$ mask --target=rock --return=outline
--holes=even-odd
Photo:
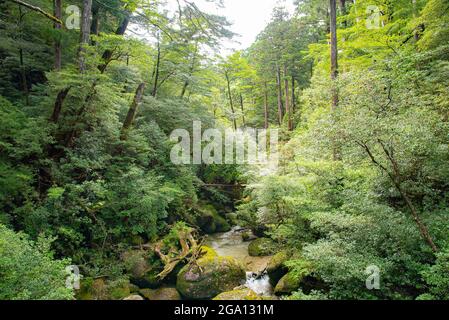
[[[121,258],[124,263],[127,272],[130,276],[131,279],[131,283],[141,288],[151,288],[155,289],[161,286],[161,281],[156,277],[162,270],[162,266],[160,265],[160,261],[147,256],[147,253],[141,250],[130,250],[122,253]]]
[[[160,288],[155,290],[149,289],[144,289],[140,290],[140,292],[145,298],[149,300],[160,301],[170,301],[181,300],[181,297],[178,291],[174,288]]]
[[[246,266],[246,270],[252,272],[256,274],[263,274],[266,270],[269,262],[271,258],[270,256],[259,257],[255,257],[247,256],[244,260]]]
[[[131,295],[130,289],[130,285],[129,281],[122,279],[117,280],[113,281],[107,281],[103,278],[94,279],[90,278],[86,278],[81,281],[81,287],[77,294],[77,300],[121,300]]]
[[[258,238],[251,232],[253,231],[244,231],[243,233],[242,231],[241,237],[242,235],[242,240],[245,242],[252,241]]]
[[[289,258],[288,253],[285,251],[281,251],[272,257],[268,263],[266,270],[270,278],[270,283],[274,286],[276,285],[283,276],[287,274],[288,270],[288,269],[284,264]]]
[[[250,243],[248,247],[248,252],[250,256],[268,256],[272,255],[275,251],[276,250],[276,246],[274,242],[271,239],[267,238],[258,238]]]
[[[208,252],[194,264],[189,265],[184,267],[178,275],[177,280],[177,289],[186,299],[210,299],[223,292],[229,291],[245,282],[246,278],[246,274],[242,265],[234,259],[230,257],[219,257],[212,249],[208,248]]]
[[[123,299],[123,300],[134,301],[142,301],[145,299],[142,296],[138,295],[132,295],[130,296],[129,296]]]
[[[289,272],[281,278],[275,287],[274,292],[277,295],[290,294],[293,292],[298,290],[300,286],[302,279],[302,277],[295,276],[293,273]]]
[[[227,221],[223,217],[219,215],[215,208],[211,205],[206,204],[202,204],[198,211],[199,215],[196,222],[203,232],[210,234],[222,232],[227,232],[231,230],[231,227]]]
[[[244,289],[240,289],[222,293],[215,297],[213,300],[227,300],[231,301],[236,300],[263,300],[263,298],[258,296],[255,292],[250,289],[246,288]]]

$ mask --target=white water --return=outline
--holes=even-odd
[[[206,245],[212,248],[221,256],[230,256],[245,264],[248,271],[247,274],[247,279],[244,286],[252,290],[257,294],[261,296],[271,296],[273,293],[273,289],[269,281],[269,276],[265,273],[263,273],[264,267],[268,261],[268,257],[250,257],[248,253],[248,248],[249,242],[244,242],[242,239],[242,228],[238,227],[234,227],[231,231],[225,233],[221,233],[207,236]]]

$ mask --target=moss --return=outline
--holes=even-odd
[[[288,268],[285,266],[285,262],[289,259],[289,254],[285,251],[281,251],[272,257],[269,262],[266,270],[270,278],[270,283],[274,286],[278,283],[281,278],[288,272]]]
[[[184,267],[178,275],[177,282],[177,289],[185,298],[192,299],[210,299],[223,292],[229,291],[243,283],[246,278],[246,274],[242,265],[234,259],[230,257],[220,257],[210,253],[198,260],[196,264],[191,265]]]
[[[227,292],[222,293],[215,297],[213,300],[226,300],[230,301],[235,300],[263,300],[261,296],[260,298],[255,292],[250,289],[243,289],[239,290],[235,290]]]
[[[205,204],[201,204],[197,211],[198,211],[198,215],[196,223],[200,227],[202,231],[208,234],[216,233],[221,232],[226,232],[231,230],[231,226],[216,210],[212,205]]]
[[[275,294],[278,295],[289,294],[293,292],[298,290],[300,286],[303,279],[303,277],[296,275],[292,272],[289,272],[281,278],[277,284],[274,290]]]
[[[144,289],[140,290],[140,294],[144,296],[146,299],[156,301],[170,301],[181,300],[181,297],[178,291],[174,288],[160,288],[155,290],[149,289]]]
[[[267,238],[258,238],[250,243],[248,247],[248,252],[250,256],[267,256],[271,255],[275,252],[276,248],[276,245],[271,239]]]

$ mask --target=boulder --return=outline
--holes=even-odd
[[[188,265],[183,268],[178,275],[176,287],[183,297],[190,299],[210,299],[223,292],[229,291],[245,282],[246,278],[246,274],[242,265],[234,259],[230,257],[220,257],[211,249],[207,247],[207,253],[193,264]]]
[[[258,238],[250,243],[248,247],[248,252],[250,256],[269,256],[275,253],[276,247],[276,245],[273,240],[272,240],[268,238]]]
[[[160,301],[170,301],[181,300],[181,297],[178,291],[174,288],[160,288],[155,290],[149,289],[144,289],[140,290],[140,294],[142,294],[145,298],[149,300]]]
[[[130,296],[129,296],[123,299],[123,300],[132,301],[142,301],[145,299],[142,296],[138,295],[132,295]]]
[[[269,261],[266,270],[270,278],[270,283],[274,286],[278,283],[281,278],[287,274],[288,270],[288,269],[284,264],[289,258],[289,254],[285,251],[281,251],[273,256]]]
[[[247,288],[225,292],[220,294],[213,299],[214,300],[226,300],[230,301],[237,300],[263,300],[263,298],[258,296],[253,290]]]
[[[202,204],[198,211],[198,216],[196,222],[196,224],[200,227],[202,231],[208,234],[218,233],[223,232],[227,232],[231,230],[231,226],[223,217],[219,215],[215,208],[211,205]]]
[[[281,278],[275,287],[274,292],[277,295],[283,295],[290,294],[295,291],[299,289],[301,284],[302,278],[295,275],[291,272],[289,272]]]

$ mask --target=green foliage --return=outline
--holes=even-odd
[[[8,299],[19,300],[68,300],[73,299],[73,290],[66,287],[66,279],[69,275],[65,270],[70,264],[70,260],[55,260],[49,248],[51,243],[48,239],[40,238],[36,243],[29,240],[27,236],[21,233],[15,233],[4,226],[0,224],[0,299],[4,300]]]

